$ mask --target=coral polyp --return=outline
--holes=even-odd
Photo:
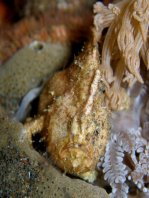
[[[101,3],[96,3],[94,7],[95,16],[94,20],[95,28],[96,26],[97,39],[101,48],[101,62],[104,75],[109,87],[106,90],[106,96],[107,104],[112,111],[111,126],[111,137],[107,145],[102,167],[105,174],[105,178],[112,187],[112,197],[126,197],[129,191],[128,180],[132,181],[130,187],[133,183],[146,194],[148,192],[149,166],[149,147],[148,136],[149,132],[147,107],[148,103],[149,86],[148,81],[149,48],[148,43],[149,29],[149,1],[145,0],[133,0],[129,1],[125,0],[114,4],[110,4],[107,8]],[[106,27],[107,31],[103,43],[100,42],[103,36],[103,31]],[[123,105],[130,99],[131,100],[126,111]]]

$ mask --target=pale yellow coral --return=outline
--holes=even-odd
[[[149,0],[135,0],[127,1],[129,0],[124,0],[114,4],[108,6],[110,7],[106,7],[99,3],[95,4],[95,14],[94,22],[96,29],[97,33],[101,39],[102,32],[105,27],[108,28],[104,41],[103,45],[101,46],[102,50],[102,65],[105,77],[111,88],[106,90],[108,98],[108,103],[112,109],[121,109],[122,106],[125,107],[125,105],[121,105],[121,101],[123,103],[123,98],[127,98],[127,95],[122,87],[124,81],[131,85],[131,81],[135,78],[141,83],[143,83],[142,77],[140,73],[141,65],[141,58],[142,58],[148,70],[149,64],[149,54],[148,39],[149,15]],[[126,99],[126,104],[127,104],[129,99]]]

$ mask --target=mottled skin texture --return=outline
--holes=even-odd
[[[108,140],[110,128],[109,123],[109,112],[104,103],[105,94],[104,93],[105,87],[100,70],[99,57],[97,46],[90,42],[83,50],[81,54],[75,59],[73,64],[67,69],[61,72],[55,74],[53,78],[48,82],[40,98],[39,109],[39,116],[35,119],[30,121],[25,124],[26,129],[29,135],[36,132],[41,131],[47,143],[47,149],[56,165],[66,172],[79,176],[86,180],[93,181],[96,177],[96,165],[100,157],[104,155],[106,144]]]

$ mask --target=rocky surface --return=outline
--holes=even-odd
[[[64,67],[69,58],[70,54],[70,46],[58,43],[48,43],[34,41],[31,44],[20,50],[8,61],[0,68],[0,105],[4,107],[10,115],[14,115],[23,96],[31,89],[40,85],[44,80],[52,75],[54,71]]]

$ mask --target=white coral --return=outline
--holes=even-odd
[[[111,138],[106,148],[103,165],[103,171],[105,174],[104,178],[108,181],[112,188],[112,193],[111,197],[115,198],[119,197],[123,198],[127,196],[129,189],[127,182],[127,178],[133,182],[136,186],[144,192],[148,192],[148,190],[145,186],[145,182],[144,177],[149,175],[149,144],[146,139],[142,138],[142,130],[140,126],[140,117],[142,109],[142,102],[148,93],[144,90],[144,86],[141,87],[139,95],[134,99],[133,105],[129,111],[121,111],[113,113],[112,118],[112,131]]]

